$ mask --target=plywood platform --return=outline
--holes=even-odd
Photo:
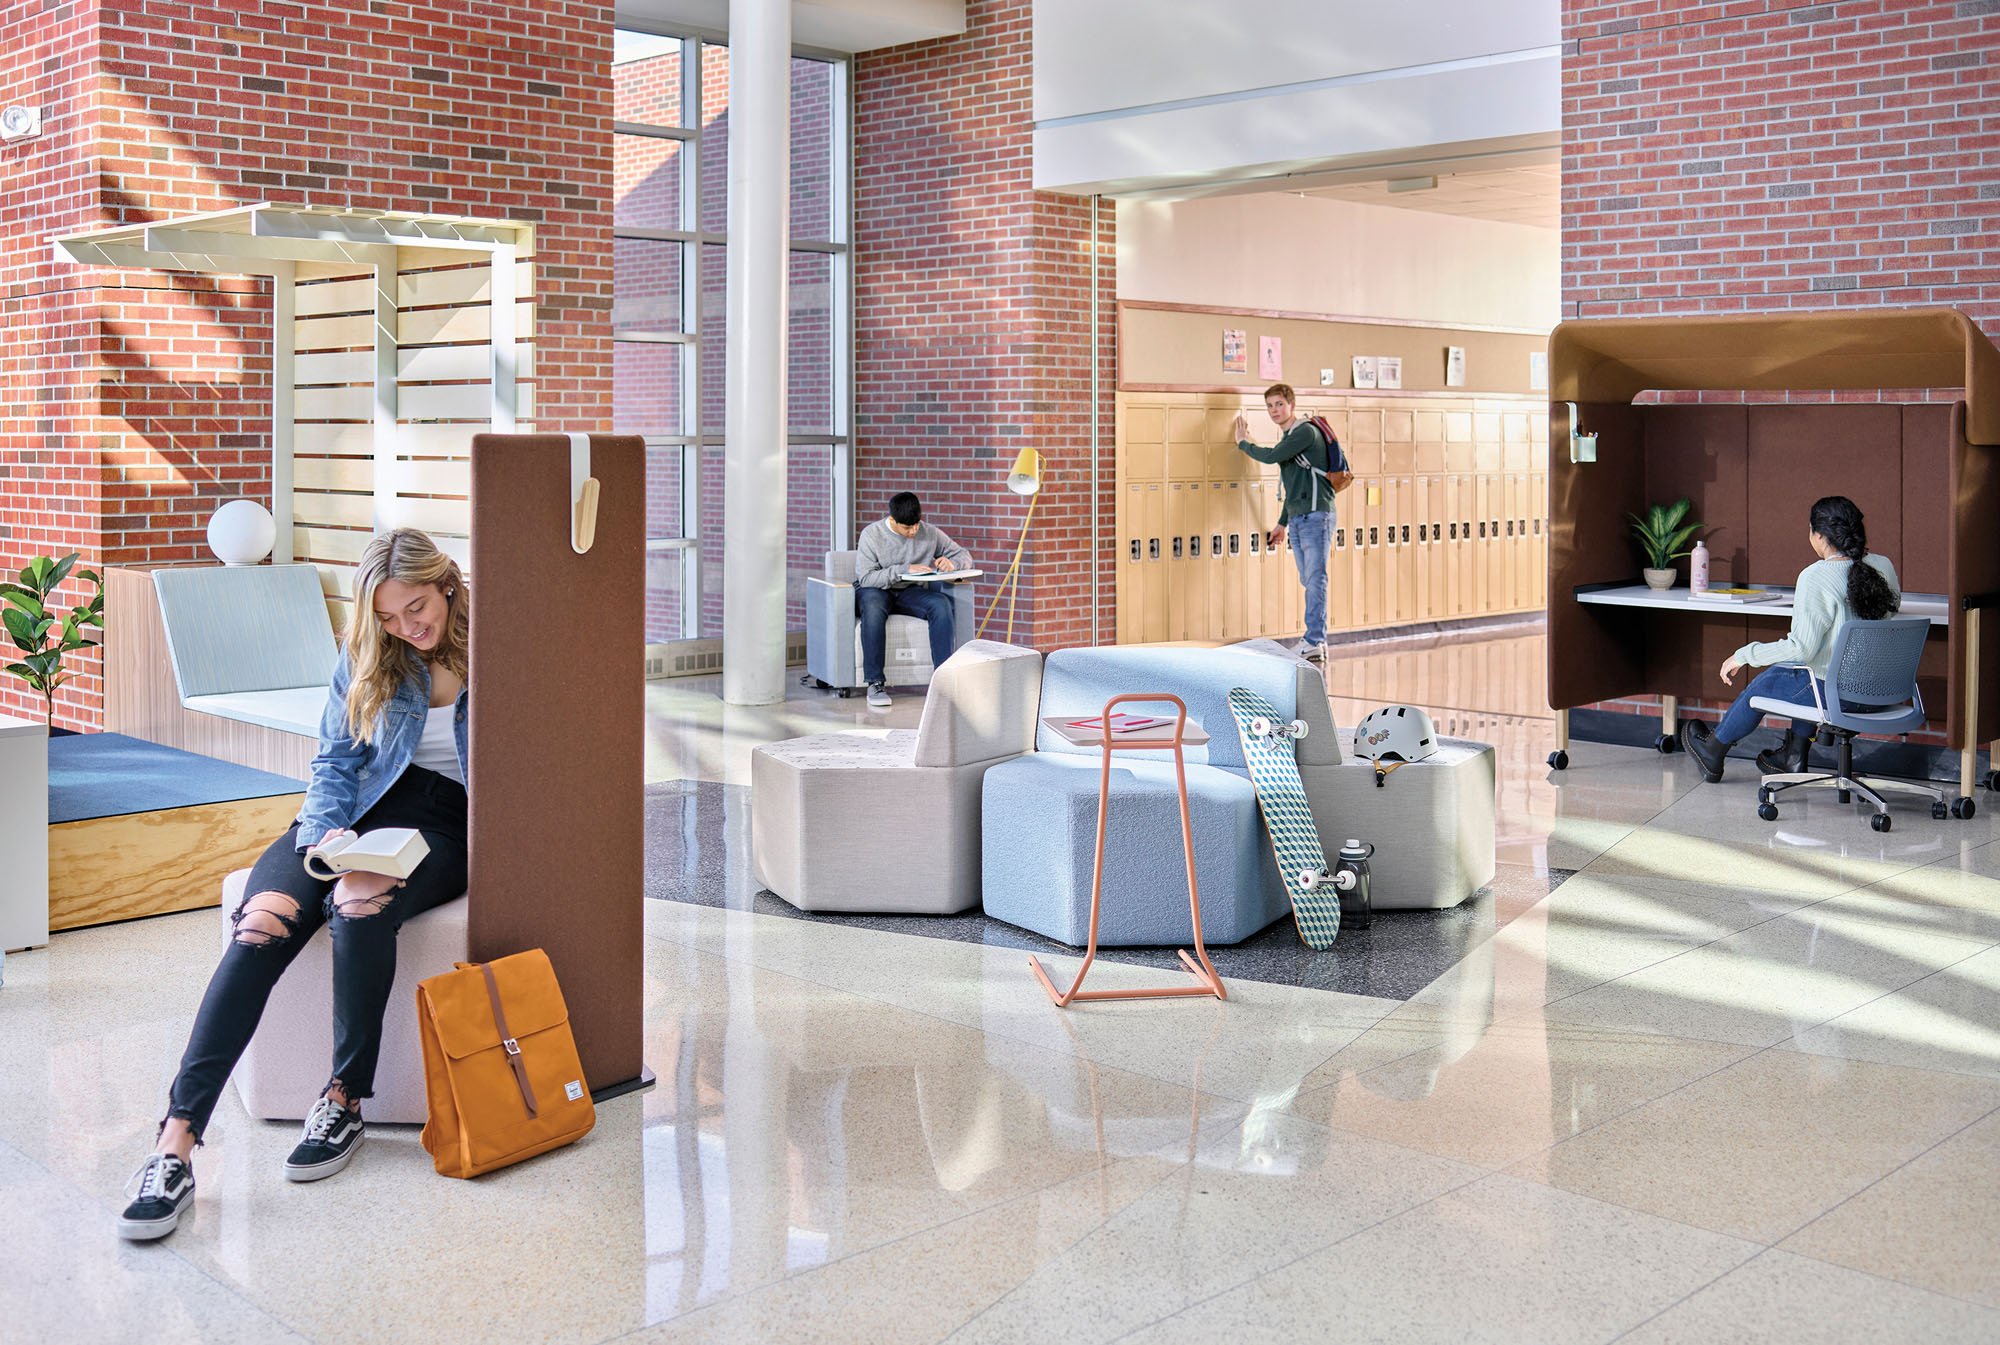
[[[113,733],[57,736],[49,741],[49,897],[51,931],[218,905],[221,881],[230,871],[249,865],[295,818],[303,801],[303,782]]]

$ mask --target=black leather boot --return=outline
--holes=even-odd
[[[1724,764],[1730,744],[1716,738],[1706,722],[1697,720],[1686,724],[1681,735],[1687,754],[1698,764],[1707,782],[1716,783],[1722,779]]]
[[[1809,754],[1813,739],[1810,735],[1802,735],[1793,730],[1787,730],[1783,741],[1776,747],[1759,754],[1756,760],[1761,772],[1766,775],[1806,772],[1809,768]]]

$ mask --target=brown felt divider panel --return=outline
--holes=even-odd
[[[1967,404],[1954,405],[1946,441],[1952,464],[1950,483],[1950,548],[1948,593],[1955,597],[1971,597],[2000,592],[2000,541],[1996,541],[1995,521],[2000,509],[2000,455],[1967,442]],[[1980,668],[1975,735],[1987,743],[2000,736],[2000,608],[1989,608],[1981,615]],[[1951,732],[1962,737],[1967,688],[1963,674],[1967,651],[1964,619],[1954,612],[1952,629]]]
[[[1903,513],[1900,551],[1892,555],[1905,590],[1920,593],[1945,593],[1949,583],[1949,540],[1948,511],[1953,435],[1950,403],[1902,405],[1902,471]],[[1873,516],[1869,517],[1871,546],[1875,545]]]
[[[1581,408],[1583,429],[1600,434],[1597,463],[1571,464],[1567,414],[1561,406],[1551,408],[1548,683],[1551,707],[1566,708],[1630,694],[1643,683],[1643,649],[1628,636],[1626,623],[1601,608],[1569,601],[1578,585],[1636,580],[1640,568],[1626,515],[1641,509],[1644,490],[1643,426],[1637,409],[1627,403],[1592,403]]]
[[[1747,462],[1747,408],[1740,406],[1657,406],[1643,408],[1647,503],[1669,504],[1683,495],[1692,501],[1691,518],[1707,526],[1701,537],[1710,548],[1712,574],[1745,578],[1749,529]],[[1686,560],[1678,563],[1683,578],[1689,573]],[[1634,564],[1639,554],[1634,542]]]
[[[566,436],[481,434],[472,440],[471,582],[475,600],[471,636],[470,945],[473,959],[488,960],[537,946],[547,951],[561,985],[588,1083],[594,1090],[636,1079],[642,1072],[643,778],[644,444],[636,437],[592,436],[592,474],[602,483],[595,545],[582,557],[570,549],[569,441]]]
[[[1789,584],[1817,558],[1807,539],[1810,507],[1818,498],[1838,494],[1852,499],[1864,515],[1871,548],[1896,563],[1900,554],[1902,525],[1901,416],[1898,405],[1760,405],[1749,408],[1749,572],[1746,578],[1754,583]]]

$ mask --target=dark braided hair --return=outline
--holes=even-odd
[[[1879,620],[1892,614],[1898,607],[1896,596],[1881,572],[1861,562],[1868,553],[1863,516],[1857,506],[1845,496],[1828,496],[1815,501],[1810,512],[1810,528],[1841,554],[1853,562],[1848,573],[1848,601],[1856,617],[1865,620]]]

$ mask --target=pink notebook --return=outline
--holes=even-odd
[[[1136,731],[1172,725],[1175,721],[1164,717],[1115,713],[1110,718],[1110,731],[1115,733]],[[1104,716],[1098,715],[1066,722],[1069,727],[1081,729],[1097,729],[1103,726]]]

